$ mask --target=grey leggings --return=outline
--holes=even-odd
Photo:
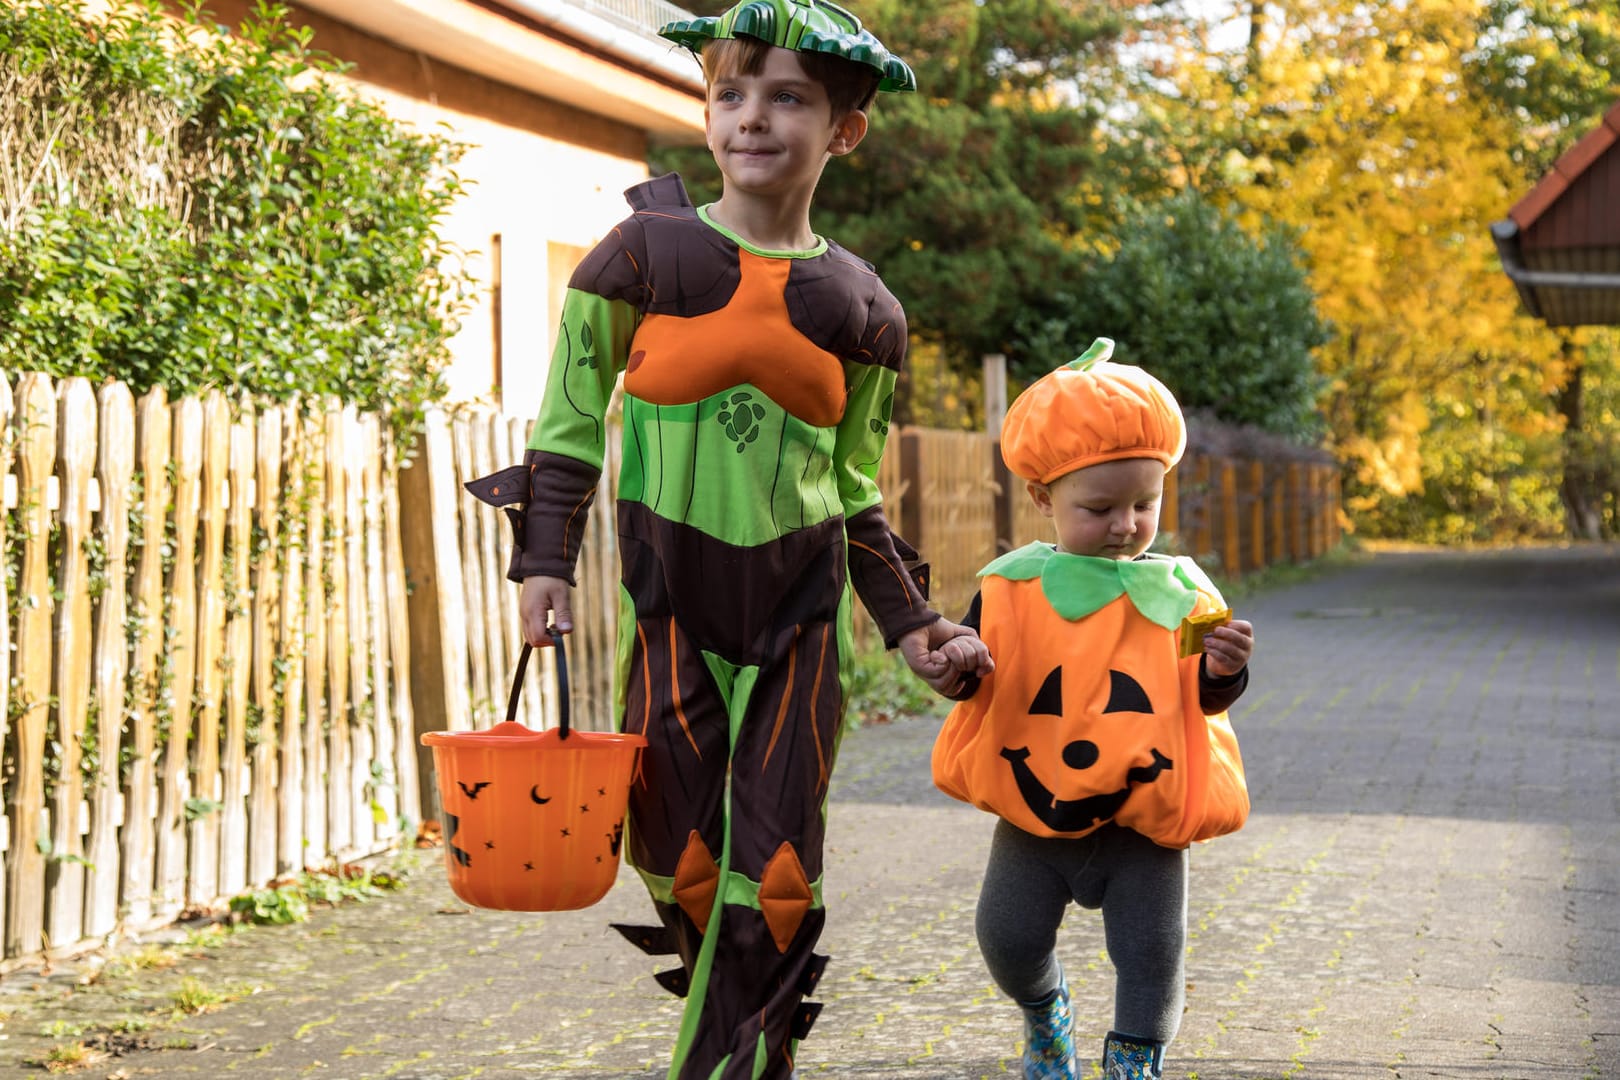
[[[1183,964],[1186,928],[1187,851],[1163,848],[1137,833],[1111,824],[1077,840],[1034,837],[1003,820],[997,822],[977,910],[976,927],[979,945],[989,971],[1002,991],[1021,1004],[1039,1004],[1057,987],[1061,969],[1054,951],[1058,928],[1071,901],[1089,909],[1101,908],[1107,949],[1116,970],[1115,1031],[1160,1043],[1169,1043],[1179,1027],[1184,997]]]

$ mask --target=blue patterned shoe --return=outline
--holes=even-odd
[[[1102,1063],[1103,1080],[1158,1080],[1162,1077],[1163,1043],[1140,1040],[1111,1031],[1106,1037]]]
[[[1039,1006],[1024,1006],[1025,1022],[1025,1047],[1022,1060],[1025,1080],[1077,1080],[1078,1074],[1073,1035],[1069,993],[1065,977],[1060,975],[1060,984],[1048,1000]]]

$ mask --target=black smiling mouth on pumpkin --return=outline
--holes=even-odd
[[[1156,748],[1151,748],[1152,764],[1128,769],[1124,788],[1074,800],[1058,800],[1028,766],[1029,749],[1005,747],[999,753],[1008,760],[1022,798],[1036,818],[1056,832],[1078,832],[1114,818],[1128,797],[1133,784],[1154,783],[1162,772],[1173,768],[1173,763]],[[1129,712],[1153,712],[1153,707],[1141,685],[1126,673],[1110,670],[1110,698],[1102,713]],[[1030,715],[1063,716],[1061,666],[1053,668],[1030,705]],[[1101,752],[1095,743],[1080,738],[1067,744],[1061,754],[1064,765],[1079,772],[1096,764]]]
[[[1134,767],[1127,772],[1126,786],[1118,790],[1074,800],[1058,800],[1028,766],[1029,749],[1025,748],[1003,748],[1000,753],[1009,762],[1020,793],[1026,804],[1041,822],[1057,832],[1077,832],[1114,818],[1129,795],[1132,785],[1156,781],[1160,773],[1173,767],[1171,760],[1152,748],[1153,764]],[[1096,745],[1084,740],[1077,740],[1066,747],[1063,754],[1066,764],[1074,757],[1085,757],[1088,750],[1092,761],[1096,759]]]

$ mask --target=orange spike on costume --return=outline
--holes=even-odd
[[[697,831],[693,830],[677,865],[672,890],[673,895],[680,907],[701,931],[706,931],[718,889],[719,868]]]
[[[786,953],[806,915],[813,905],[814,895],[800,860],[790,843],[784,841],[765,865],[761,878],[759,894],[760,908],[779,951]]]

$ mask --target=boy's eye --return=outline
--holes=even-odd
[[[799,100],[797,95],[787,91],[780,91],[775,96],[775,100],[780,103],[796,104]]]

